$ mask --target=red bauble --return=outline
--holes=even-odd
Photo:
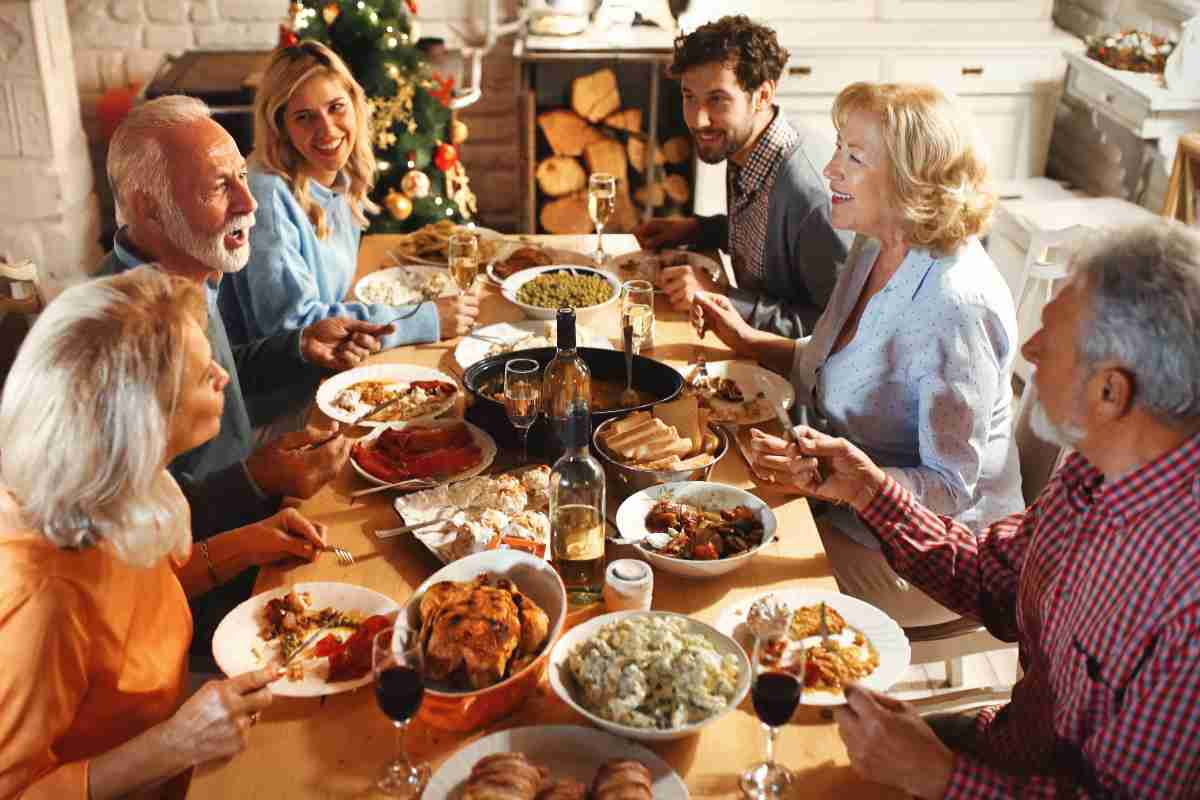
[[[434,161],[439,170],[444,172],[455,166],[459,160],[459,156],[457,148],[453,145],[448,143],[442,143],[435,149]]]
[[[405,3],[410,13],[414,15],[418,14],[418,9],[416,0],[405,0]]]
[[[285,25],[280,24],[279,28],[278,47],[282,49],[294,46],[299,43],[299,38],[296,33]]]

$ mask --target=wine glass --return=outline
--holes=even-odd
[[[533,359],[519,358],[506,361],[504,376],[504,404],[509,421],[521,432],[522,448],[522,466],[528,462],[528,448],[527,443],[529,430],[536,419],[540,409],[541,376],[539,363]]]
[[[653,347],[655,321],[654,302],[654,289],[652,284],[645,280],[631,280],[623,283],[621,289],[622,331],[627,325],[633,328],[633,354],[638,354],[643,344]]]
[[[465,231],[458,231],[451,236],[448,243],[448,262],[450,275],[459,289],[460,296],[470,290],[478,276],[479,245],[476,235]]]
[[[381,792],[391,796],[414,799],[420,797],[431,772],[426,764],[414,766],[407,758],[405,743],[405,731],[408,722],[421,705],[424,693],[422,654],[417,631],[398,621],[395,627],[382,630],[375,637],[373,643],[372,665],[377,700],[384,713],[392,720],[397,732],[396,757],[385,765],[376,785]]]
[[[605,173],[594,173],[589,177],[588,190],[588,204],[589,214],[597,230],[597,247],[593,257],[598,267],[603,267],[606,260],[606,255],[603,249],[602,240],[603,229],[610,219],[615,210],[616,182],[613,175]]]
[[[753,670],[752,699],[755,712],[767,732],[766,754],[764,761],[754,764],[741,774],[739,784],[746,797],[771,800],[785,796],[793,780],[791,771],[774,761],[774,745],[778,729],[790,719],[800,701],[802,686],[799,677],[782,669],[780,664],[773,661],[767,664],[766,641],[756,636],[753,658]]]

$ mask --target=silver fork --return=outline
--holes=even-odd
[[[356,561],[354,556],[347,550],[337,546],[327,545],[322,548],[322,552],[332,552],[335,556],[339,564],[346,567],[355,565]]]

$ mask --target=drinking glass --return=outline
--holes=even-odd
[[[603,249],[602,240],[603,230],[613,214],[615,209],[616,183],[613,175],[605,173],[594,173],[589,177],[588,190],[588,204],[589,214],[597,230],[597,246],[594,256],[597,266],[603,267],[606,260],[606,255]]]
[[[478,276],[479,246],[478,239],[474,234],[460,230],[451,236],[448,243],[448,262],[450,275],[459,289],[461,295],[470,290]]]
[[[541,373],[539,362],[531,359],[520,358],[510,360],[505,364],[504,381],[504,404],[509,421],[521,432],[522,450],[522,466],[528,462],[528,450],[527,443],[529,430],[536,419],[540,409]]]
[[[397,732],[396,757],[385,765],[376,785],[380,791],[390,796],[414,799],[420,797],[431,772],[427,765],[414,765],[408,760],[405,744],[405,732],[408,722],[420,707],[424,692],[422,655],[417,631],[400,622],[395,627],[382,630],[375,636],[373,644],[372,665],[377,700],[384,713],[392,720]]]
[[[774,761],[774,745],[778,729],[790,719],[800,700],[802,689],[800,678],[782,669],[778,663],[764,663],[767,642],[759,636],[754,644],[752,698],[755,712],[767,733],[765,760],[749,767],[740,777],[740,786],[745,796],[765,800],[771,800],[785,796],[793,780],[791,771]]]
[[[621,289],[621,323],[622,331],[628,325],[633,327],[633,353],[638,354],[643,344],[653,347],[655,323],[654,302],[654,288],[650,282],[643,280],[631,280],[623,283]]]

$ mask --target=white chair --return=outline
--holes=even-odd
[[[1066,277],[1068,264],[1071,257],[1087,238],[1098,234],[1095,229],[1080,224],[1060,229],[1032,231],[1022,273],[1014,290],[1018,328],[1018,343],[1023,344],[1040,326],[1041,310],[1053,295],[1057,282]],[[1014,374],[1022,387],[1028,383],[1032,368],[1018,350],[1014,363]]]

